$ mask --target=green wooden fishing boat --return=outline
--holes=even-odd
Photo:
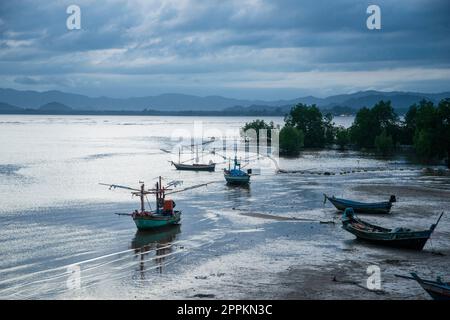
[[[139,230],[147,230],[162,227],[173,224],[178,224],[181,219],[181,211],[175,211],[174,209],[173,213],[159,213],[155,211],[147,211],[143,213],[133,214],[133,220]]]
[[[359,239],[375,243],[380,245],[404,248],[416,250],[422,250],[424,246],[438,224],[443,214],[440,215],[436,223],[431,225],[431,227],[427,230],[416,231],[405,228],[388,229],[365,222],[356,217],[352,208],[346,208],[342,216],[342,225],[343,229],[355,235]]]
[[[162,186],[162,179],[160,176],[155,188],[146,190],[143,182],[139,190],[127,186],[99,183],[108,186],[112,189],[118,188],[131,190],[132,195],[140,197],[140,210],[136,210],[131,213],[115,213],[119,215],[131,216],[138,230],[150,230],[180,223],[182,212],[174,209],[176,204],[172,199],[166,199],[166,195],[191,189],[207,185],[208,184],[201,184],[172,192],[170,187],[175,187],[182,182],[180,181],[173,181],[165,186]],[[146,210],[144,201],[148,194],[154,195],[156,200],[155,205],[155,209]]]

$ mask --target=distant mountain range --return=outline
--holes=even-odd
[[[179,113],[195,111],[200,111],[210,113],[215,113],[219,111],[229,111],[233,113],[242,112],[250,114],[265,113],[269,114],[276,113],[284,113],[297,103],[315,104],[322,109],[330,110],[334,108],[341,108],[353,110],[357,110],[365,106],[370,107],[380,100],[390,100],[395,109],[406,109],[411,105],[425,99],[438,102],[442,99],[450,97],[450,92],[437,93],[433,94],[412,92],[399,92],[363,91],[350,94],[343,94],[320,98],[310,96],[287,100],[268,101],[260,100],[249,100],[228,98],[219,96],[209,96],[203,97],[181,94],[164,94],[153,96],[124,98],[94,97],[58,91],[47,91],[43,92],[31,91],[23,91],[12,89],[0,89],[0,113],[14,113],[14,108],[39,110],[43,113],[57,112],[62,113],[73,113],[79,111],[90,113],[109,111],[122,112],[142,112],[145,108],[150,112],[164,112]]]

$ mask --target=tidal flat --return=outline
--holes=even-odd
[[[227,163],[219,163],[215,172],[178,172],[169,163],[170,155],[160,149],[170,150],[175,143],[171,138],[175,129],[191,129],[195,119],[190,117],[62,116],[0,116],[0,227],[0,299],[329,299],[430,299],[416,282],[398,278],[393,275],[415,272],[426,278],[441,276],[448,281],[450,260],[450,176],[429,175],[424,168],[402,156],[382,158],[354,151],[306,150],[297,158],[280,158],[279,167],[291,173],[278,173],[274,170],[263,170],[253,177],[248,188],[226,186],[221,170]],[[381,247],[362,242],[341,228],[340,215],[330,203],[323,204],[323,193],[364,201],[387,201],[392,193],[398,198],[389,215],[360,215],[363,219],[381,226],[428,229],[442,211],[444,216],[422,252]],[[113,215],[117,212],[130,212],[139,207],[138,200],[126,192],[101,187],[98,182],[137,185],[140,180],[150,186],[158,175],[183,182],[183,187],[208,182],[208,186],[173,195],[177,208],[183,211],[180,225],[151,232],[138,232],[130,217]],[[250,118],[203,118],[205,126],[225,130],[231,128],[239,129]],[[381,289],[372,291],[367,288],[367,268],[374,265],[381,269]],[[277,118],[265,120],[283,121]]]

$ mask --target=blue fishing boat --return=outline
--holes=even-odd
[[[412,277],[405,276],[396,274],[395,276],[402,278],[413,280],[417,281],[426,292],[435,300],[450,300],[450,282],[443,282],[439,276],[435,281],[422,279],[415,273],[411,273]]]
[[[405,228],[388,229],[365,222],[356,217],[352,208],[346,208],[342,216],[342,225],[343,229],[355,235],[359,239],[372,242],[380,245],[404,248],[418,250],[422,250],[424,246],[438,224],[443,214],[440,215],[436,223],[431,225],[431,226],[428,230],[416,231]]]
[[[248,185],[250,181],[250,176],[249,172],[246,172],[241,169],[241,165],[239,161],[237,160],[237,156],[235,156],[234,161],[234,166],[232,170],[230,164],[228,170],[224,168],[224,176],[228,184],[241,185]]]
[[[347,208],[352,208],[354,212],[361,213],[389,213],[392,207],[392,203],[396,202],[396,198],[395,195],[391,195],[389,201],[383,202],[374,202],[372,203],[360,202],[339,198],[333,197],[335,196],[330,197],[324,194],[324,204],[327,200],[335,206],[338,210],[343,211]]]

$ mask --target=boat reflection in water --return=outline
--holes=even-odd
[[[248,199],[250,199],[251,195],[251,189],[249,184],[245,185],[232,185],[226,184],[225,187],[227,190],[224,196],[224,198],[227,202],[231,202],[233,205],[233,207],[238,207],[246,205],[248,205]]]
[[[173,244],[181,230],[180,225],[170,225],[165,227],[148,231],[137,231],[131,243],[131,248],[134,249],[135,254],[139,259],[139,268],[141,280],[145,280],[145,272],[156,269],[160,273],[162,273],[164,267],[167,263],[168,257],[174,250]]]
[[[249,195],[250,191],[250,184],[243,185],[239,185],[227,184],[225,186],[229,192],[236,194]]]

